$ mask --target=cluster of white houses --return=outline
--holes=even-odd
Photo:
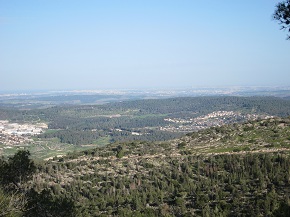
[[[32,136],[45,132],[43,131],[48,128],[47,124],[44,123],[28,124],[10,123],[9,121],[5,120],[0,120],[0,143],[4,144],[5,145],[15,145],[32,142],[31,137]]]
[[[243,114],[239,112],[229,111],[216,111],[206,115],[194,118],[167,118],[163,120],[173,123],[164,127],[160,127],[160,130],[164,131],[177,132],[189,132],[196,131],[210,127],[215,126],[219,126],[230,123],[240,121],[254,120],[260,118],[273,118],[273,116],[262,115],[256,114]]]

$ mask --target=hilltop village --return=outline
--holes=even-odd
[[[165,121],[173,123],[164,127],[160,127],[160,130],[164,131],[175,132],[196,132],[196,131],[215,126],[220,126],[234,122],[238,122],[250,120],[256,120],[260,118],[263,119],[273,118],[274,116],[265,115],[253,114],[242,114],[241,112],[227,111],[216,111],[206,115],[194,118],[168,118],[164,119]],[[176,124],[180,124],[177,127]]]

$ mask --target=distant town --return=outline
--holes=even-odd
[[[37,135],[44,132],[48,127],[47,124],[43,123],[31,124],[27,124],[11,123],[7,120],[0,120],[0,143],[10,146],[21,145],[25,143],[31,143],[32,141],[31,136]]]
[[[272,116],[267,115],[249,114],[242,114],[241,112],[227,111],[217,111],[200,117],[194,118],[167,118],[163,120],[170,122],[175,124],[174,125],[170,125],[170,124],[164,127],[160,127],[160,130],[164,131],[175,132],[189,132],[196,131],[207,128],[215,126],[219,126],[235,122],[239,122],[249,120],[255,120],[259,118],[263,119],[272,118],[274,117]],[[175,126],[176,124],[180,124],[179,126]]]

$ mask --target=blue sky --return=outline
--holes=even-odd
[[[286,41],[286,32],[280,31],[278,24],[271,19],[275,5],[278,1],[252,0],[237,1],[223,0],[219,1],[171,0],[114,0],[86,0],[82,1],[66,0],[45,0],[31,1],[0,0],[0,91],[25,90],[103,89],[158,88],[206,87],[235,86],[290,86],[290,41]]]

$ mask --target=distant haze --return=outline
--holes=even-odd
[[[286,86],[290,84],[290,41],[285,40],[287,34],[279,29],[279,25],[271,19],[277,1],[256,0],[234,1],[230,0],[216,1],[171,0],[121,1],[116,0],[98,1],[89,0],[83,1],[66,0],[32,1],[0,0],[0,91],[45,89],[52,90],[74,89],[137,88],[168,88],[214,86]]]

